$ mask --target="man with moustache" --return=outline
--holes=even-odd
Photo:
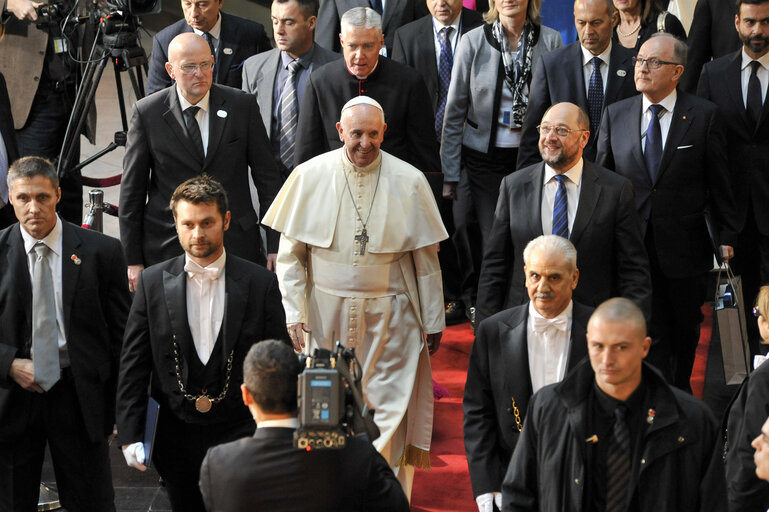
[[[652,341],[647,335],[644,315],[636,305],[624,298],[613,298],[600,305],[590,318],[587,329],[588,359],[578,366],[560,383],[545,387],[533,396],[524,426],[502,486],[504,511],[572,512],[589,511],[690,512],[727,510],[722,451],[716,421],[707,405],[692,396],[670,386],[654,368],[643,362]]]
[[[241,89],[242,66],[245,60],[253,55],[270,50],[271,46],[263,26],[259,23],[220,11],[224,0],[180,0],[184,18],[158,32],[153,39],[153,48],[150,58],[146,89],[148,95],[172,85],[174,79],[166,72],[165,65],[169,58],[169,44],[178,35],[184,33],[194,33],[205,38],[208,43],[215,61],[214,72],[214,83]]]
[[[165,483],[174,512],[205,512],[198,484],[200,465],[209,447],[253,434],[254,422],[242,403],[237,383],[242,382],[243,360],[253,343],[266,339],[288,340],[277,277],[271,272],[224,250],[224,234],[232,223],[227,196],[221,184],[207,176],[199,176],[186,181],[177,187],[169,201],[183,254],[148,268],[141,273],[126,327],[117,396],[117,422],[120,442],[127,465],[142,471],[146,470],[143,442],[149,395],[160,405],[152,461]]]
[[[506,176],[502,183],[489,242],[486,246],[480,276],[476,315],[480,320],[507,308],[523,304],[527,299],[524,289],[523,250],[530,240],[544,234],[556,234],[569,239],[577,250],[581,284],[574,292],[575,301],[593,307],[608,298],[619,295],[632,299],[646,311],[650,310],[651,290],[647,256],[643,246],[631,183],[626,179],[584,159],[582,152],[589,140],[589,118],[579,107],[570,103],[558,103],[546,112],[538,129],[540,134],[539,147],[543,161]]]
[[[526,285],[530,302],[498,313],[484,320],[479,326],[470,357],[463,402],[464,416],[464,442],[473,489],[479,512],[492,512],[493,503],[501,509],[501,487],[503,477],[521,431],[531,395],[546,385],[558,382],[587,355],[585,333],[592,308],[571,301],[579,279],[576,248],[566,239],[556,235],[543,235],[529,242],[524,250]]]
[[[263,123],[270,137],[273,154],[281,169],[281,174],[286,177],[294,167],[294,157],[299,109],[307,81],[311,73],[325,64],[342,57],[312,42],[318,7],[318,0],[274,0],[270,9],[276,48],[267,52],[250,57],[243,65],[243,91],[256,95]]]
[[[544,113],[550,106],[560,102],[571,102],[582,108],[589,116],[589,138],[584,150],[585,160],[594,161],[599,126],[603,109],[607,105],[636,94],[632,76],[632,61],[634,51],[612,42],[613,27],[617,24],[618,16],[613,0],[576,0],[574,4],[574,15],[579,41],[544,55],[534,69],[530,87],[528,110],[523,122],[520,147],[518,153],[517,168],[522,168],[540,161],[540,156],[537,150],[537,126]]]
[[[729,174],[737,208],[738,233],[735,245],[735,256],[730,262],[734,271],[742,277],[743,299],[750,304],[756,296],[761,285],[769,283],[769,221],[761,205],[769,203],[769,177],[766,172],[769,167],[769,108],[765,100],[769,79],[769,0],[741,0],[736,3],[738,11],[734,19],[735,27],[743,44],[741,49],[706,64],[700,78],[697,95],[718,105],[719,116],[724,125],[725,145]],[[750,309],[745,308],[751,354],[759,354],[758,343],[761,339]]]

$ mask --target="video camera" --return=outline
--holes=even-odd
[[[324,349],[315,349],[313,356],[303,356],[305,369],[298,377],[298,412],[299,426],[294,433],[293,444],[295,448],[307,450],[318,449],[339,449],[344,448],[348,436],[365,434],[371,442],[379,437],[379,431],[374,422],[374,411],[369,408],[363,399],[361,379],[361,370],[353,349],[347,349],[337,342],[334,352]]]

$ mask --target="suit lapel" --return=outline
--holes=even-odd
[[[185,122],[184,122],[180,103],[177,94],[176,86],[172,86],[167,89],[165,102],[168,109],[163,114],[163,119],[174,134],[186,149],[187,154],[200,161],[200,151],[192,143],[187,135]]]
[[[183,269],[185,258],[181,255],[174,259],[169,269],[163,271],[163,287],[166,305],[171,326],[171,331],[181,350],[183,358],[191,357],[195,352],[194,344],[191,338],[191,332],[189,328],[186,300],[186,273]],[[188,365],[182,365],[182,378],[186,383],[188,375]]]
[[[630,150],[632,155],[636,162],[637,168],[646,171],[642,173],[646,181],[651,185],[651,179],[649,175],[643,155],[641,143],[641,122],[642,94],[635,97],[630,109],[630,114],[627,118],[632,122],[624,124],[620,129],[626,131],[625,139],[630,141]],[[637,119],[639,124],[635,125],[631,120]]]
[[[683,94],[679,93],[672,115],[671,123],[665,145],[656,180],[657,183],[666,171],[675,153],[680,142],[690,127],[695,115]]]
[[[505,368],[506,388],[510,393],[519,390],[519,384],[525,382],[525,389],[519,391],[521,396],[530,397],[532,393],[531,379],[528,356],[527,339],[528,306],[522,306],[514,310],[510,318],[505,322],[500,321],[498,326],[500,330],[499,337],[502,343],[503,361],[512,362],[517,368]],[[508,408],[511,404],[508,398],[504,397]],[[513,394],[512,398],[516,398]]]
[[[577,105],[587,112],[589,110],[587,102],[587,93],[584,82],[583,59],[580,42],[577,42],[573,44],[573,49],[569,58],[571,64],[568,68],[566,88],[571,91],[576,91]]]
[[[217,86],[213,85],[211,89],[211,93],[209,99],[209,124],[208,147],[203,168],[204,172],[215,156],[224,130],[229,118],[229,113],[225,107],[226,100],[220,92]]]
[[[62,246],[61,263],[62,267],[61,271],[62,277],[62,303],[64,319],[64,332],[69,336],[70,317],[73,302],[76,300],[75,293],[79,277],[80,266],[83,262],[81,252],[80,254],[81,241],[77,234],[75,229],[66,222],[62,222]],[[84,264],[93,264],[96,262],[85,261]],[[78,264],[73,260],[73,257],[82,263]]]
[[[223,353],[222,364],[224,369],[229,353],[232,351],[238,340],[245,311],[247,292],[243,287],[242,279],[243,275],[238,267],[233,262],[232,258],[228,258],[225,268],[225,307],[224,314],[225,316],[222,329]]]
[[[274,108],[273,101],[273,94],[276,76],[278,72],[278,69],[281,64],[281,53],[279,49],[275,54],[274,58],[269,59],[262,68],[257,79],[257,92],[259,99],[258,103],[266,108],[260,108],[263,119],[268,121],[264,123],[268,135],[270,137],[272,128],[271,124],[272,120],[272,113]]]
[[[237,44],[237,34],[232,34],[234,27],[230,27],[229,19],[223,12],[222,15],[218,45],[215,56],[215,70],[216,70],[214,82],[218,84],[222,83],[227,77],[227,72],[230,68],[234,57]],[[226,48],[231,51],[225,52],[224,49]]]
[[[400,14],[405,8],[406,0],[387,0],[385,6],[382,19],[382,23],[383,33],[390,33],[390,24],[394,17],[396,13]]]
[[[578,304],[573,303],[572,315],[571,334],[570,333],[571,340],[566,373],[575,367],[587,354],[587,343],[585,334],[587,327],[587,322],[590,316],[590,311],[584,319],[581,313],[583,308]]]
[[[529,220],[529,230],[533,238],[542,235],[542,222],[541,207],[543,195],[544,163],[539,163],[531,172],[530,179],[524,182],[524,197],[529,198],[527,216]]]
[[[2,268],[14,277],[15,283],[14,287],[16,290],[19,302],[23,306],[16,309],[21,312],[25,315],[25,324],[28,328],[31,335],[31,315],[32,293],[32,284],[30,280],[30,270],[28,264],[28,260],[20,230],[23,229],[17,223],[8,234],[8,244]],[[27,341],[17,340],[18,346],[22,346]]]
[[[624,61],[617,48],[618,43],[612,43],[612,50],[610,53],[610,59],[607,77],[607,83],[604,98],[604,107],[609,104],[615,102],[619,95],[622,83],[627,79],[628,72],[628,63]],[[634,76],[630,73],[630,80]]]
[[[726,74],[723,78],[725,86],[727,90],[728,96],[732,103],[735,111],[739,113],[743,124],[747,127],[746,131],[750,134],[751,130],[749,126],[744,104],[741,83],[741,61],[742,49],[734,53],[727,65],[727,70]],[[715,77],[718,79],[721,77]]]
[[[588,225],[596,208],[601,192],[601,187],[597,182],[598,176],[590,162],[583,160],[582,184],[580,188],[579,199],[570,237],[570,241],[575,245],[577,245],[581,236]]]
[[[437,110],[437,106],[439,87],[438,69],[435,56],[436,40],[431,15],[423,18],[422,26],[414,42],[417,48],[421,48],[425,51],[418,51],[416,55],[419,68],[427,70],[424,76],[428,77],[426,84],[431,97],[434,97],[436,101],[433,106],[434,110]]]

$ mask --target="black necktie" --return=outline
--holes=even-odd
[[[590,125],[591,137],[596,137],[600,124],[601,114],[604,100],[603,83],[600,68],[601,61],[598,57],[594,57],[591,61],[593,65],[593,70],[589,80],[588,101]]]
[[[644,158],[651,181],[655,183],[662,155],[662,140],[660,124],[659,121],[660,113],[665,108],[658,104],[654,104],[649,107],[651,114],[651,119],[648,125],[646,135],[646,142],[644,152]]]
[[[200,108],[196,106],[189,106],[184,112],[185,121],[187,128],[187,134],[191,141],[198,151],[200,156],[205,159],[205,156],[201,133],[197,121],[195,117]]]
[[[615,418],[612,435],[609,442],[607,457],[606,472],[608,479],[606,491],[606,512],[627,512],[627,492],[630,484],[631,468],[631,458],[630,435],[625,418],[627,410],[624,404],[619,404],[614,412]]]
[[[762,100],[761,85],[757,75],[757,71],[761,64],[757,61],[753,60],[750,64],[752,68],[748,84],[747,92],[746,111],[747,116],[753,128],[757,124],[761,114],[762,106]]]
[[[440,30],[439,35],[441,49],[440,53],[439,68],[439,82],[440,86],[439,99],[435,122],[435,129],[438,140],[441,140],[443,123],[447,98],[447,94],[450,83],[451,75],[453,64],[453,53],[450,38],[454,27],[445,27]]]

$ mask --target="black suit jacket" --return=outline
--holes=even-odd
[[[720,58],[741,48],[741,41],[733,23],[737,14],[735,0],[697,0],[692,22],[687,39],[687,64],[679,85],[680,89],[692,94],[696,91],[698,82],[703,65],[713,59]]]
[[[742,49],[704,65],[700,80],[697,95],[718,105],[720,119],[723,124],[726,142],[725,148],[729,166],[729,173],[735,200],[737,228],[741,231],[744,227],[748,209],[748,205],[752,204],[757,227],[763,235],[769,236],[769,218],[760,205],[769,204],[769,136],[769,102],[765,102],[757,125],[753,126],[746,117],[741,85],[741,69]]]
[[[463,402],[464,418],[464,441],[474,496],[492,492],[500,492],[503,478],[520,434],[512,405],[513,399],[523,423],[529,400],[533,394],[529,367],[527,341],[528,303],[500,312],[484,320],[479,326],[470,357]],[[572,313],[571,340],[566,373],[587,355],[586,328],[593,309],[574,302]]]
[[[579,283],[574,293],[574,300],[586,305],[596,306],[610,297],[622,296],[633,300],[649,317],[651,302],[651,286],[648,260],[641,235],[640,226],[634,200],[633,187],[629,181],[588,161],[584,161],[578,208],[569,239],[577,249],[577,263],[580,273]],[[513,173],[505,177],[501,185],[492,230],[485,248],[478,289],[475,319],[479,321],[501,310],[522,304],[528,300],[525,284],[523,251],[527,243],[542,234],[541,207],[544,172],[544,164],[540,163]]]
[[[248,169],[258,191],[261,214],[265,213],[281,186],[281,178],[273,157],[255,97],[242,91],[213,84],[210,95],[208,151],[205,160],[201,159],[187,135],[175,86],[146,97],[135,104],[128,134],[120,194],[120,232],[128,264],[152,265],[182,253],[175,230],[169,202],[174,189],[185,180],[205,173],[220,182],[227,191],[232,218],[229,229],[225,234],[225,246],[231,253],[256,262],[262,262],[259,218],[253,208],[249,188]],[[268,229],[268,252],[276,252],[279,236]]]
[[[242,66],[244,61],[251,56],[271,49],[270,41],[265,32],[264,27],[259,23],[220,11],[221,17],[221,30],[215,57],[214,83],[225,85],[240,89],[242,81]],[[168,60],[168,47],[173,38],[182,33],[194,31],[183,18],[159,32],[153,37],[153,48],[150,58],[146,89],[147,95],[170,86],[173,82],[165,68],[165,64]]]
[[[432,15],[427,15],[400,28],[395,32],[392,55],[392,59],[415,69],[421,74],[430,95],[433,112],[437,111],[440,92],[440,84],[436,59],[435,48],[436,41]],[[481,14],[463,7],[461,13],[461,35],[483,23]]]
[[[733,245],[737,230],[734,205],[724,148],[723,130],[715,104],[679,91],[656,180],[653,184],[645,165],[641,148],[641,120],[642,94],[609,106],[604,114],[599,137],[597,163],[615,171],[632,182],[644,237],[650,224],[653,228],[654,246],[662,270],[666,276],[676,278],[692,277],[706,272],[712,267],[714,243]],[[709,235],[706,218],[709,212],[717,239],[713,241]]]
[[[0,72],[0,134],[4,143],[9,165],[18,158],[18,151],[14,126],[10,102],[4,76]],[[5,228],[15,221],[12,205],[8,203],[3,206],[0,205],[0,229]]]
[[[424,172],[437,172],[441,169],[434,127],[435,114],[430,105],[430,98],[420,74],[409,67],[382,56],[377,66],[365,81],[360,81],[348,71],[344,59],[339,59],[313,71],[307,82],[301,106],[297,130],[295,161],[298,165],[318,155],[342,146],[336,126],[345,103],[354,97],[364,93],[382,104],[387,127],[381,149],[409,163]]]
[[[257,429],[253,436],[210,448],[201,466],[200,487],[207,510],[219,512],[246,512],[265,511],[302,512],[308,510],[319,512],[373,511],[392,512],[408,512],[409,505],[400,485],[384,459],[365,438],[351,438],[343,450],[299,450],[292,446],[293,429],[277,427]]]
[[[544,55],[535,66],[529,90],[529,104],[523,123],[517,162],[518,169],[541,161],[538,145],[539,136],[536,128],[540,123],[546,111],[550,106],[562,102],[574,103],[588,113],[587,92],[585,88],[581,44],[577,41],[567,46]],[[611,50],[609,66],[604,96],[604,109],[612,103],[637,94],[634,81],[634,68],[632,60],[635,51],[614,43]],[[597,134],[591,133],[587,146],[583,149],[583,157],[591,162],[595,160]]]
[[[80,410],[71,412],[81,414],[87,431],[85,435],[93,442],[103,439],[112,432],[115,415],[115,385],[117,380],[118,362],[130,299],[126,277],[125,263],[119,242],[113,238],[62,222],[62,302],[68,353]],[[33,393],[22,389],[8,374],[14,358],[30,358],[32,327],[32,287],[20,224],[16,224],[0,232],[0,356],[0,437],[7,438],[19,434],[26,422]]]
[[[186,299],[187,274],[184,270],[185,259],[182,255],[146,269],[141,273],[126,327],[117,396],[118,408],[117,422],[122,446],[142,440],[146,410],[148,385],[152,397],[158,402],[164,414],[172,414],[182,421],[199,424],[229,422],[233,424],[248,419],[250,414],[242,402],[239,384],[243,382],[243,363],[246,353],[254,343],[268,339],[277,339],[289,342],[276,275],[259,266],[228,253],[225,266],[225,312],[220,334],[221,340],[216,344],[222,351],[220,374],[225,376],[227,357],[233,352],[232,371],[227,395],[206,414],[194,412],[181,394],[176,378],[173,339],[177,341],[180,352],[182,382],[189,388],[189,360],[197,355],[188,322]]]

